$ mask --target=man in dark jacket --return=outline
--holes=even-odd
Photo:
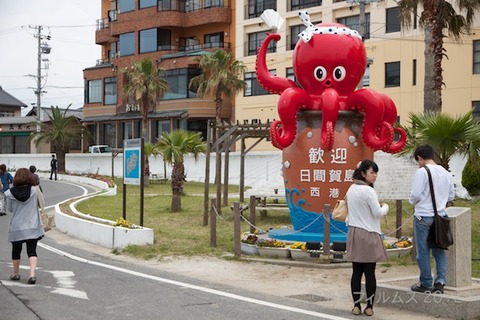
[[[52,180],[53,173],[55,176],[55,180],[57,180],[57,164],[58,162],[54,155],[52,155],[52,158],[50,163],[51,169],[50,178],[48,179]]]

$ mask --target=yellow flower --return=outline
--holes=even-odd
[[[291,247],[289,248],[294,249],[300,249],[304,251],[306,250],[306,243],[302,242],[295,242],[289,246]]]

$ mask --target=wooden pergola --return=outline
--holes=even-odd
[[[225,160],[223,180],[223,205],[228,206],[229,157],[230,151],[232,147],[236,142],[240,141],[240,171],[239,194],[240,202],[244,201],[245,158],[246,154],[250,151],[263,140],[270,140],[270,122],[264,123],[240,124],[229,124],[223,123],[217,124],[215,120],[209,120],[207,127],[207,143],[205,175],[204,212],[203,226],[208,225],[209,202],[210,155],[215,152],[216,158],[215,175],[216,195],[216,207],[220,213],[222,202],[222,153],[224,152],[225,156]],[[257,139],[251,146],[247,148],[245,141],[247,139]]]

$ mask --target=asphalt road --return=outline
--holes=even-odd
[[[9,278],[11,271],[11,246],[6,239],[10,214],[0,217],[0,320],[20,319],[24,320],[37,319],[171,319],[175,320],[186,319],[206,320],[235,319],[296,319],[350,319],[354,317],[350,313],[327,310],[317,305],[299,301],[287,301],[278,297],[242,290],[226,285],[220,285],[161,271],[144,266],[111,259],[104,255],[97,254],[95,246],[71,246],[68,241],[61,242],[58,231],[52,230],[40,241],[38,249],[39,265],[37,272],[37,284],[28,286],[28,264],[25,249],[22,253],[22,280],[13,282]],[[58,181],[41,180],[47,207],[65,199],[77,196],[94,190]]]

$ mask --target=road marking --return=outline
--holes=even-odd
[[[265,306],[278,309],[296,313],[308,315],[320,318],[335,320],[344,320],[349,319],[323,313],[283,305],[260,300],[226,292],[190,284],[183,282],[172,280],[151,275],[99,262],[82,258],[42,243],[37,244],[43,248],[57,254],[73,260],[100,267],[143,278],[186,288],[225,297],[259,305]]]
[[[51,271],[45,271],[51,273],[57,282],[59,288],[54,288],[52,293],[64,295],[82,299],[89,300],[88,296],[87,296],[86,292],[74,289],[77,282],[74,278],[76,276],[72,271],[55,270]]]
[[[86,292],[74,289],[77,282],[74,278],[75,274],[71,271],[57,270],[50,271],[45,269],[45,272],[51,273],[55,279],[59,287],[44,286],[40,285],[35,285],[37,286],[51,290],[51,293],[59,294],[72,297],[87,300],[89,300],[88,296]],[[16,281],[3,280],[1,283],[7,286],[26,287],[31,287],[31,285]],[[20,269],[25,270],[29,270],[29,266],[20,266]],[[40,266],[37,270],[43,270]]]
[[[80,299],[89,300],[88,296],[87,296],[86,292],[78,290],[66,288],[59,288],[48,286],[44,286],[36,284],[35,286],[43,288],[50,290],[51,293],[58,294]],[[15,287],[31,288],[33,286],[32,285],[16,281],[2,280],[1,283],[6,286]]]

